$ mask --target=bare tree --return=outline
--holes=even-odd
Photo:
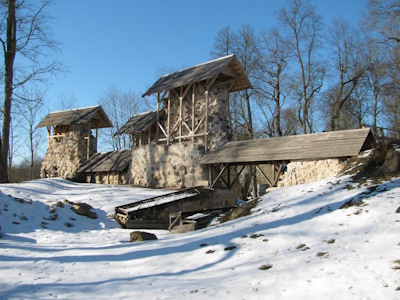
[[[400,0],[369,0],[367,6],[367,13],[363,24],[367,32],[372,35],[376,43],[370,43],[373,47],[370,52],[372,60],[372,67],[368,74],[368,84],[374,100],[374,110],[373,114],[374,130],[376,131],[377,116],[382,108],[385,115],[384,121],[390,126],[395,129],[400,129],[399,115],[400,97]],[[379,104],[383,104],[381,108]]]
[[[29,165],[29,179],[34,179],[34,170],[35,162],[38,160],[40,147],[43,143],[43,137],[44,139],[43,131],[37,128],[36,127],[42,117],[44,106],[43,97],[44,99],[44,93],[35,89],[25,90],[24,95],[25,101],[16,105],[16,109],[21,119],[20,127],[25,133],[27,137],[26,141],[26,145],[28,150],[26,154],[22,156]]]
[[[237,41],[238,37],[236,33],[231,30],[230,26],[226,26],[226,27],[220,30],[214,38],[214,43],[213,48],[210,52],[212,58],[217,58],[225,56],[231,54],[235,54],[235,48]],[[234,139],[238,134],[238,124],[237,120],[238,116],[237,104],[239,99],[236,94],[232,95],[234,96],[228,95],[228,109],[229,131],[229,136]]]
[[[287,7],[280,9],[278,16],[280,25],[285,34],[286,45],[292,53],[297,67],[293,67],[293,79],[295,95],[299,104],[298,109],[298,118],[304,133],[313,132],[313,124],[311,118],[311,108],[314,99],[322,87],[325,74],[325,69],[320,60],[319,61],[318,51],[321,45],[322,18],[316,12],[316,8],[309,3],[309,1],[303,0],[287,0]]]
[[[262,83],[258,92],[258,103],[263,114],[267,122],[271,118],[272,131],[270,130],[269,136],[274,136],[279,137],[283,135],[281,123],[281,116],[285,98],[289,92],[288,88],[289,86],[287,72],[290,55],[285,43],[282,39],[279,29],[275,27],[268,32],[262,32],[261,35],[262,59],[260,61],[261,81]],[[265,112],[266,107],[269,111],[269,113]]]
[[[0,42],[3,50],[4,58],[4,101],[3,118],[0,147],[0,183],[8,182],[8,167],[7,160],[9,149],[11,116],[12,112],[12,103],[17,95],[17,90],[27,82],[42,79],[61,70],[61,65],[49,57],[50,52],[59,50],[58,44],[51,35],[50,29],[48,25],[51,18],[46,9],[52,0],[33,1],[27,0],[0,0]]]
[[[99,98],[98,102],[103,108],[113,124],[114,127],[103,129],[105,135],[103,139],[103,144],[114,150],[128,149],[131,148],[131,139],[130,135],[121,135],[115,136],[115,134],[119,128],[127,122],[132,116],[141,112],[142,107],[140,98],[134,92],[123,92],[114,86],[109,86],[102,96]]]
[[[400,44],[400,0],[369,0],[367,6],[367,13],[366,22],[367,30],[374,30],[378,32],[383,38],[383,42],[388,43]]]
[[[68,95],[64,93],[61,93],[58,98],[59,101],[57,105],[57,109],[62,110],[68,110],[72,109],[77,108],[77,103],[78,103],[77,99],[74,94],[70,94]]]
[[[349,124],[342,126],[339,125],[342,111],[350,100],[350,98],[365,72],[368,67],[363,59],[362,52],[362,42],[357,31],[349,25],[347,21],[343,19],[333,19],[332,24],[328,32],[327,39],[330,51],[331,63],[330,67],[332,80],[333,84],[329,88],[328,92],[325,93],[329,110],[329,119],[328,130],[332,131],[340,129],[346,129]]]

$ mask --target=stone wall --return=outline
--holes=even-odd
[[[228,91],[226,86],[221,86],[217,87],[212,87],[209,92],[208,143],[208,149],[211,151],[219,148],[230,140],[229,131],[228,104]],[[205,115],[206,107],[206,95],[205,90],[201,84],[196,84],[195,93],[195,99],[196,99],[194,116],[195,122],[195,128],[199,124]],[[171,92],[170,109],[170,124],[171,130],[173,129],[179,119],[180,111],[180,102],[178,97],[175,93]],[[183,100],[182,118],[187,124],[190,129],[192,126],[192,87]],[[162,124],[166,131],[168,131],[168,102],[164,100],[163,105],[165,112],[160,122]],[[205,136],[203,136],[194,138],[194,143],[205,145]],[[197,134],[205,133],[205,122],[203,121],[196,133]],[[184,124],[182,127],[182,136],[189,135],[189,131]],[[172,137],[177,137],[179,132],[178,125]],[[188,138],[182,141],[192,142],[192,138]],[[164,137],[160,130],[160,138]],[[180,142],[177,138],[173,143]]]
[[[206,172],[199,163],[199,159],[204,153],[204,146],[195,144],[188,144],[179,143],[170,145],[144,145],[133,150],[132,152],[131,175],[131,180],[134,185],[144,186],[173,187],[181,188],[186,187],[193,187],[199,185],[203,181],[207,179]]]
[[[179,124],[176,131],[173,135],[174,139],[169,146],[164,143],[142,145],[132,150],[131,175],[131,181],[134,185],[145,186],[172,187],[180,188],[187,187],[193,187],[199,185],[203,185],[208,178],[208,174],[205,167],[201,166],[199,162],[200,157],[205,153],[205,136],[194,137],[194,141],[191,137],[180,140],[176,138],[179,134]],[[211,151],[218,149],[230,140],[229,133],[228,108],[228,92],[226,86],[212,87],[209,92],[208,137],[208,150]],[[195,126],[200,125],[195,134],[200,134],[205,133],[205,122],[200,123],[205,115],[206,107],[206,95],[205,90],[202,85],[196,83],[195,92],[195,99],[196,99],[194,116]],[[192,128],[192,87],[183,100],[182,118],[186,123],[189,128]],[[180,112],[180,103],[179,99],[175,93],[171,92],[170,107],[170,125],[172,130],[179,120]],[[166,110],[160,122],[168,133],[168,113]],[[184,124],[182,127],[182,137],[190,134],[189,130]],[[168,109],[168,102],[164,99],[163,108]],[[160,138],[164,137],[160,130]]]
[[[278,183],[278,187],[295,185],[313,182],[331,177],[339,174],[343,171],[344,165],[340,159],[325,159],[327,160],[305,161],[300,161],[290,162],[287,167],[279,182]]]
[[[97,172],[93,174],[86,175],[86,181],[87,183],[108,184],[129,184],[130,182],[130,177],[129,172],[121,172],[114,171],[110,172]]]
[[[70,125],[70,129],[66,132],[64,136],[56,138],[54,137],[49,138],[47,151],[41,169],[41,177],[44,178],[48,176],[51,172],[56,171],[58,176],[65,178],[71,179],[75,177],[76,170],[80,167],[81,164],[87,160],[87,142],[88,130],[85,125]],[[90,156],[97,152],[97,143],[96,138],[92,135],[90,139]]]

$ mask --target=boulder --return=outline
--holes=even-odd
[[[139,242],[149,240],[157,240],[157,236],[151,233],[138,231],[134,231],[130,233],[130,242]]]
[[[394,173],[399,172],[400,170],[400,152],[395,149],[389,149],[387,153],[385,161],[383,165],[385,172]]]

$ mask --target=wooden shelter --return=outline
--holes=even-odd
[[[211,87],[222,86],[227,86],[228,92],[238,91],[251,88],[250,82],[241,67],[235,55],[229,55],[196,66],[163,76],[146,91],[142,96],[149,96],[153,94],[157,94],[156,126],[156,135],[155,139],[157,144],[161,142],[168,145],[175,141],[190,140],[194,142],[196,137],[200,137],[204,138],[205,148],[206,153],[208,148],[209,122],[209,93]],[[202,88],[205,92],[205,109],[202,116],[196,116],[196,89]],[[191,90],[191,118],[184,118],[183,114],[184,106],[183,101],[185,97],[189,96]],[[179,108],[178,117],[172,124],[171,111],[171,98],[179,99]],[[163,125],[160,121],[160,109],[163,101],[168,118]]]
[[[89,159],[89,153],[91,130],[96,129],[96,142],[98,135],[98,128],[105,128],[113,126],[111,122],[101,106],[93,106],[91,107],[81,108],[49,113],[37,126],[38,128],[43,127],[47,127],[49,140],[51,139],[55,139],[59,140],[65,136],[66,132],[70,131],[71,125],[81,125],[86,127],[88,134],[86,138],[87,140],[87,159]]]
[[[155,124],[157,120],[157,110],[152,111],[143,113],[135,115],[118,130],[114,135],[130,134],[132,143],[131,147],[140,146],[145,143],[150,144],[154,135],[155,129]],[[161,117],[163,113],[163,110],[159,116]]]
[[[131,160],[131,150],[123,150],[119,151],[96,153],[77,170],[77,173],[84,174],[86,175],[86,181],[100,183],[98,182],[111,183],[126,183],[128,180],[127,176],[128,170]]]
[[[375,140],[369,128],[367,129],[362,129],[338,131],[273,138],[257,140],[252,140],[229,142],[219,149],[201,156],[200,163],[205,165],[209,165],[215,169],[218,175],[215,179],[210,179],[212,188],[219,179],[230,189],[237,179],[236,177],[232,183],[230,180],[230,168],[233,166],[242,166],[237,175],[238,177],[246,165],[254,165],[268,182],[272,186],[276,186],[285,164],[291,161],[312,160],[317,160],[333,158],[341,158],[355,156],[362,151],[372,148],[375,144]],[[267,177],[260,167],[263,164],[271,164],[273,169],[272,176]],[[221,176],[226,172],[228,176]]]

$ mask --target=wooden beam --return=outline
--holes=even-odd
[[[170,135],[171,133],[170,122],[171,102],[171,89],[168,94],[168,109],[167,124],[168,128],[167,129],[167,145],[171,144],[170,143]]]
[[[205,138],[205,153],[209,152],[208,151],[208,123],[209,105],[209,96],[208,85],[207,83],[207,88],[205,92],[206,100],[206,104],[205,121],[205,133],[207,134]]]
[[[244,165],[243,164],[241,169],[234,180],[231,184],[230,187],[227,188],[229,189],[233,188],[232,187],[239,178],[240,175],[245,168],[246,166]]]
[[[195,139],[194,135],[195,133],[195,109],[196,99],[195,95],[196,89],[196,83],[193,83],[192,94],[192,127],[191,131],[193,136],[192,139],[192,143],[194,143]]]
[[[255,165],[257,169],[263,176],[268,182],[272,188],[274,186],[273,182],[267,177],[269,176],[266,176],[266,175],[258,165],[259,164],[255,164]]]
[[[179,136],[182,136],[182,123],[183,107],[183,95],[182,97],[183,92],[183,88],[181,85],[180,90],[180,94],[181,96],[179,98],[180,103],[179,116]],[[181,138],[179,141],[181,142]]]
[[[283,171],[285,162],[286,161],[282,161],[280,164],[279,169],[277,175],[274,179],[274,186],[276,186],[279,180],[279,178]]]
[[[90,156],[90,140],[91,132],[90,121],[87,125],[88,129],[87,144],[87,160],[89,160]]]
[[[158,144],[159,134],[159,113],[160,97],[160,93],[158,92],[157,108],[157,119],[156,134],[156,144]]]
[[[219,180],[226,169],[229,165],[230,164],[225,164],[227,165],[224,165],[222,169],[220,171],[216,178],[213,182],[211,186],[211,188],[213,188],[218,180],[218,178]],[[214,168],[214,165],[213,166]]]

